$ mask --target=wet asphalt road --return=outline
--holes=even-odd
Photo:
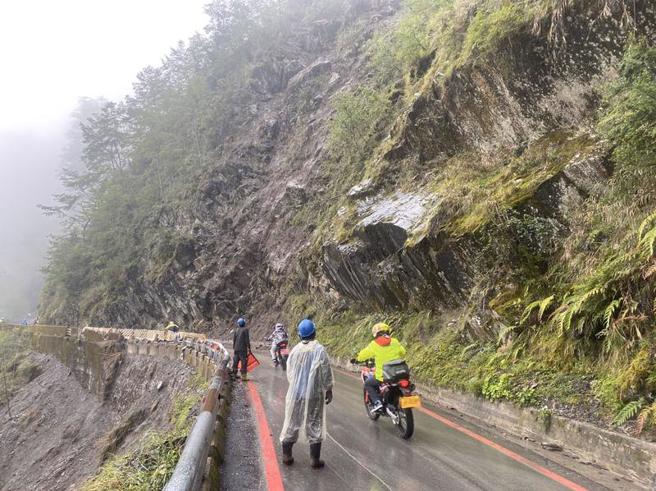
[[[393,490],[562,490],[566,487],[523,464],[421,412],[415,411],[415,435],[408,441],[401,440],[388,417],[373,422],[367,418],[362,401],[362,387],[357,379],[335,371],[334,401],[327,407],[328,435],[323,445],[322,456],[327,466],[321,470],[314,470],[309,467],[308,445],[300,442],[294,446],[295,463],[292,467],[281,466],[285,490],[311,490],[315,491],[358,490],[366,491]],[[251,383],[255,385],[261,397],[276,447],[277,457],[281,458],[278,440],[284,416],[284,402],[287,386],[285,375],[280,369],[275,370],[263,356],[265,362],[252,373]],[[500,438],[486,434],[489,439],[586,489],[604,489],[569,470],[551,462],[540,456]],[[426,408],[450,419],[454,417],[426,404]],[[458,424],[479,433],[478,429],[458,420]]]
[[[262,469],[259,446],[258,444],[256,423],[253,417],[250,403],[245,385],[237,381],[233,386],[230,410],[227,420],[226,440],[225,444],[227,449],[220,475],[220,491],[233,491],[237,490],[264,491],[268,488]]]

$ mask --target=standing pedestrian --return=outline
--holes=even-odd
[[[326,433],[325,422],[325,406],[331,402],[333,397],[333,376],[327,353],[324,347],[316,341],[316,327],[310,319],[305,319],[298,324],[298,332],[301,342],[294,347],[289,354],[287,376],[289,385],[286,397],[284,426],[281,433],[280,440],[282,445],[283,463],[287,465],[293,464],[292,447],[297,442],[301,429],[310,443],[311,468],[323,468],[324,463],[320,458],[322,442]]]
[[[179,331],[179,327],[175,322],[171,321],[170,320],[165,329],[174,333],[176,333]]]
[[[247,381],[247,366],[248,354],[250,353],[251,349],[249,334],[249,330],[246,326],[246,322],[244,318],[239,318],[237,322],[237,327],[234,331],[233,338],[233,348],[234,352],[233,363],[233,374],[236,375],[239,362],[241,361],[241,377],[243,381]]]

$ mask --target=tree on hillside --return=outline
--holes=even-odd
[[[102,108],[108,101],[101,97],[96,98],[88,97],[79,97],[76,109],[70,115],[70,125],[66,133],[66,143],[63,149],[61,157],[61,166],[62,170],[77,171],[81,171],[83,167],[82,156],[84,147],[82,127],[90,118],[100,112]]]
[[[62,152],[60,166],[60,179],[67,191],[55,195],[56,204],[52,206],[39,206],[46,214],[57,215],[64,219],[65,225],[70,226],[81,221],[80,216],[82,209],[81,202],[82,190],[88,188],[91,184],[89,179],[84,177],[86,173],[86,166],[84,160],[85,145],[84,128],[96,115],[100,113],[108,101],[101,97],[96,98],[86,97],[80,97],[77,106],[70,116],[71,122],[66,134],[66,143]]]
[[[198,179],[213,171],[228,138],[242,130],[245,124],[257,115],[251,110],[263,96],[250,88],[257,68],[274,60],[299,58],[299,40],[294,37],[307,36],[307,27],[326,13],[328,7],[338,11],[344,0],[331,0],[303,2],[299,0],[216,0],[206,8],[211,20],[203,33],[175,46],[159,67],[147,67],[138,75],[133,94],[119,102],[103,104],[101,109],[89,115],[86,109],[93,106],[93,101],[82,100],[80,109],[82,149],[71,147],[71,157],[62,174],[65,192],[57,196],[57,205],[44,210],[65,216],[65,231],[52,242],[42,303],[43,318],[61,322],[76,322],[80,319],[101,323],[116,320],[124,304],[125,292],[139,290],[142,282],[172,281],[167,274],[175,263],[177,252],[191,241],[178,219],[187,211],[181,208],[198,189]]]

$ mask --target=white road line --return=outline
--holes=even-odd
[[[327,432],[327,436],[352,459],[365,470],[382,484],[386,488],[390,491],[393,489],[382,479],[376,474],[363,464],[352,454],[334,438],[331,434]]]

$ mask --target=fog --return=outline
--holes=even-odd
[[[81,96],[117,100],[128,94],[138,71],[149,65],[157,65],[173,46],[202,29],[207,19],[202,9],[208,0],[116,0],[109,2],[94,0],[40,0],[29,2],[7,0],[0,3],[0,57],[3,61],[0,83],[0,317],[19,322],[35,312],[42,281],[41,270],[48,245],[48,236],[57,230],[56,219],[44,215],[36,205],[52,203],[51,195],[59,190],[58,176],[61,168],[61,158],[73,120],[69,118]]]
[[[56,188],[57,157],[63,136],[61,129],[57,126],[38,130],[0,131],[0,220],[0,317],[8,317],[14,320],[25,317],[34,310],[41,283],[39,272],[47,246],[47,235],[55,231],[56,220],[44,216],[36,205],[47,199]]]

